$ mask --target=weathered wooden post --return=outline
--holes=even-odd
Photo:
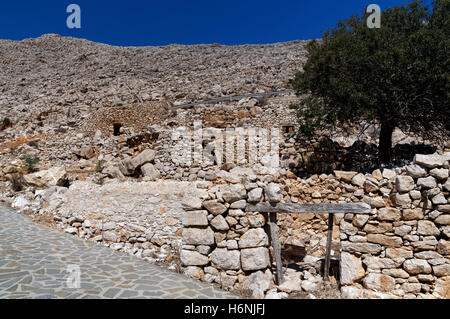
[[[281,285],[283,282],[282,266],[281,253],[281,246],[279,241],[278,228],[277,224],[276,223],[276,214],[274,213],[269,213],[269,224],[270,234],[272,245],[274,252],[276,265],[276,269],[277,281],[278,285]]]
[[[332,237],[334,222],[334,214],[330,213],[328,217],[328,229],[327,238],[326,251],[324,267],[324,278],[327,282],[329,279],[329,272],[331,255],[331,251]]]

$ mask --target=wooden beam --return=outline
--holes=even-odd
[[[327,238],[326,251],[324,267],[324,280],[327,281],[329,280],[329,272],[331,255],[331,251],[332,237],[334,221],[334,214],[329,214],[328,219],[328,231]]]
[[[282,265],[281,254],[281,246],[279,240],[278,227],[276,223],[276,214],[270,213],[269,213],[269,221],[270,237],[275,257],[276,266],[277,284],[280,285],[283,283]]]
[[[335,203],[313,204],[306,204],[284,203],[259,203],[255,205],[248,204],[246,207],[246,212],[254,212],[277,213],[302,213],[325,214],[349,213],[356,214],[370,214],[371,210],[369,205],[364,203]]]

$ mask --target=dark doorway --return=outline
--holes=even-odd
[[[119,136],[121,134],[120,131],[120,130],[122,126],[120,123],[114,123],[113,126],[114,134],[113,132],[114,136]]]

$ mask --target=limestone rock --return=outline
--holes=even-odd
[[[390,292],[395,289],[395,279],[389,276],[383,274],[371,273],[367,276],[366,276],[363,282],[365,288],[374,290],[380,292]]]
[[[340,275],[341,285],[350,285],[363,279],[365,275],[365,271],[362,265],[361,258],[356,257],[352,254],[345,252],[341,253],[340,269],[341,269]]]
[[[407,167],[406,165],[407,174],[413,178],[419,178],[424,177],[427,175],[427,171],[425,169],[418,165],[408,165]]]
[[[357,173],[358,172],[344,171],[334,171],[334,173],[337,179],[347,183],[349,183],[352,179]]]
[[[239,248],[248,248],[263,247],[268,245],[269,243],[268,237],[266,233],[263,228],[253,228],[244,233],[241,237],[239,241]]]
[[[206,226],[208,225],[207,212],[205,211],[190,211],[188,212],[187,212],[183,215],[182,220],[183,226]]]
[[[372,243],[375,243],[380,244],[386,247],[389,247],[398,248],[402,246],[402,240],[400,237],[384,235],[385,234],[368,234],[367,236],[367,240]]]
[[[234,185],[224,186],[221,190],[221,195],[226,202],[230,203],[230,204],[235,202],[246,198],[247,194],[247,193],[244,186],[240,184],[236,184]]]
[[[256,203],[260,201],[261,201],[262,197],[262,188],[255,188],[248,193],[248,197],[247,201],[250,203]]]
[[[366,178],[363,174],[359,173],[352,178],[351,183],[356,186],[361,187],[364,185]]]
[[[229,229],[230,228],[227,222],[223,216],[222,215],[218,215],[210,221],[210,224],[216,229],[220,231],[225,231]]]
[[[195,196],[188,195],[184,196],[181,202],[182,207],[186,210],[189,211],[194,211],[201,210],[202,208],[202,201],[199,197]]]
[[[445,163],[446,159],[445,157],[438,154],[425,155],[417,154],[416,154],[414,158],[414,163],[415,163],[428,168],[435,168],[441,166]]]
[[[277,203],[275,202],[280,202],[283,198],[283,194],[282,196],[281,191],[279,184],[273,183],[271,183],[265,187],[265,196],[267,201]]]
[[[438,277],[450,276],[450,264],[448,263],[441,265],[433,266],[433,273]]]
[[[214,234],[213,230],[209,227],[204,229],[198,228],[183,228],[182,232],[183,240],[183,244],[188,245],[213,245],[214,243]]]
[[[342,245],[342,250],[345,251],[352,253],[364,253],[377,254],[381,252],[382,250],[382,246],[378,244],[368,243],[352,243],[347,241],[343,241],[341,245]]]
[[[395,208],[382,208],[378,210],[378,219],[384,221],[398,221],[402,218],[401,214],[400,210],[399,210]]]
[[[418,222],[418,226],[417,230],[418,234],[428,236],[428,235],[435,236],[439,236],[440,234],[440,232],[433,222],[426,220],[421,220]]]
[[[409,259],[404,262],[403,267],[408,273],[412,275],[423,274],[430,274],[432,271],[432,269],[428,262],[424,260],[418,259]]]
[[[211,213],[214,215],[218,215],[222,214],[227,210],[226,206],[221,203],[217,200],[208,200],[210,201],[205,201],[203,202],[203,206]]]
[[[186,266],[200,266],[207,265],[209,261],[208,257],[205,256],[195,251],[186,250],[182,250],[180,254],[180,258],[183,265]]]
[[[269,252],[267,248],[263,247],[254,248],[244,249],[241,250],[241,259],[242,269],[245,271],[251,271],[264,269],[270,266],[270,261]]]
[[[403,194],[397,193],[395,196],[395,202],[398,207],[402,207],[406,208],[410,207],[411,201],[411,199],[408,193]]]
[[[146,180],[153,181],[157,180],[161,176],[160,172],[156,169],[154,165],[150,163],[146,163],[148,164],[144,164],[141,168],[141,171],[143,176]]]
[[[396,185],[397,191],[403,193],[408,192],[414,189],[414,185],[415,186],[413,178],[409,176],[397,176],[396,181]]]
[[[48,188],[52,186],[62,186],[66,183],[67,179],[67,174],[65,169],[61,167],[54,167],[49,169],[30,174],[24,176],[25,183],[29,186],[32,186],[38,188]]]
[[[447,180],[449,176],[449,170],[447,169],[440,169],[437,168],[430,170],[430,174],[434,177],[439,180]]]
[[[212,263],[219,269],[224,270],[238,270],[240,267],[240,257],[241,253],[237,250],[229,250],[225,248],[216,248],[210,255]]]
[[[417,182],[417,185],[422,188],[425,189],[432,189],[436,187],[437,185],[435,178],[431,176],[429,176],[425,178],[419,178]]]
[[[154,161],[156,154],[155,150],[147,149],[142,152],[136,156],[135,157],[126,159],[121,162],[122,165],[120,167],[123,174],[128,176],[131,175],[135,174],[138,169],[145,164]]]

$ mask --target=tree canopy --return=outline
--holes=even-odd
[[[450,131],[450,0],[436,0],[429,7],[421,0],[417,0],[405,5],[386,9],[381,15],[381,28],[371,28],[366,25],[369,14],[365,13],[360,17],[355,15],[346,20],[338,22],[337,27],[324,33],[323,39],[311,41],[308,45],[308,60],[302,71],[297,73],[292,84],[298,95],[306,95],[301,103],[295,106],[303,133],[312,134],[317,130],[328,126],[361,121],[375,121],[381,124],[381,130],[379,142],[379,157],[382,162],[389,162],[390,158],[392,133],[396,126],[415,132],[430,132],[438,130]]]

